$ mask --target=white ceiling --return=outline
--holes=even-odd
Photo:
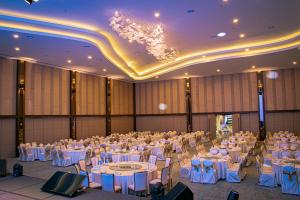
[[[142,72],[160,64],[155,58],[147,53],[143,45],[129,42],[119,37],[109,26],[109,19],[116,10],[129,17],[145,24],[162,23],[164,27],[167,44],[178,51],[178,57],[182,57],[193,53],[245,44],[251,44],[284,36],[300,30],[300,0],[294,0],[285,1],[279,0],[229,0],[226,4],[221,0],[198,1],[192,0],[172,0],[167,1],[155,0],[141,0],[137,1],[131,0],[93,0],[87,1],[71,0],[42,0],[29,6],[23,1],[0,0],[0,54],[7,57],[29,57],[35,59],[39,62],[103,76],[112,76],[132,80],[129,74],[132,70],[127,65],[125,71],[109,59],[103,51],[89,41],[69,37],[56,35],[18,28],[6,28],[1,22],[17,23],[22,25],[65,30],[66,26],[51,25],[52,21],[57,19],[75,23],[79,23],[100,29],[116,41],[116,45],[107,44],[109,50],[113,51],[118,47],[125,61],[134,64],[134,70]],[[251,55],[224,57],[215,60],[211,59],[182,65],[176,68],[171,64],[166,64],[162,71],[154,71],[159,75],[159,79],[167,79],[181,77],[186,73],[193,76],[205,76],[219,74],[238,73],[247,71],[254,65],[270,69],[290,67],[299,67],[300,61],[300,51],[294,46],[278,49],[282,53],[267,52]],[[87,34],[91,37],[95,37],[95,33],[81,30],[74,30],[68,27],[68,31],[73,33]],[[44,22],[37,22],[38,17],[46,17],[50,20],[49,24]],[[35,16],[31,19],[20,19],[20,14]],[[213,37],[220,32],[227,32],[226,36],[222,38]],[[6,12],[1,11],[12,11],[16,16],[7,16]],[[238,24],[232,24],[233,17],[240,19]],[[160,18],[156,19],[153,15],[156,11],[160,12]],[[11,36],[17,32],[21,38],[15,39]],[[154,73],[146,79],[156,80]],[[239,39],[240,32],[246,34],[245,38]],[[22,49],[18,53],[13,49],[17,46]],[[93,55],[92,61],[87,59],[87,55]],[[290,64],[295,60],[299,63],[296,65]],[[222,56],[227,52],[217,52]],[[67,63],[68,59],[72,59],[72,63]],[[221,69],[221,72],[217,73],[215,69]],[[293,39],[298,40],[298,36]],[[113,58],[118,57],[113,54]],[[106,73],[102,69],[107,69]]]

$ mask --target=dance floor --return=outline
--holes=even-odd
[[[244,181],[240,183],[229,183],[225,181],[218,181],[215,185],[191,183],[188,179],[179,178],[179,167],[176,162],[173,169],[173,174],[172,178],[175,185],[179,180],[189,186],[194,193],[194,200],[219,200],[226,199],[228,194],[232,189],[239,192],[241,200],[298,200],[300,196],[281,194],[281,187],[273,188],[268,188],[257,185],[257,172],[254,164],[246,168],[247,175]],[[10,176],[2,178],[0,178],[0,199],[16,200],[18,199],[22,200],[31,199],[70,199],[59,196],[42,192],[40,190],[41,187],[46,180],[57,170],[70,172],[74,172],[75,168],[73,166],[67,167],[53,167],[50,162],[41,162],[37,161],[35,162],[24,162],[20,163],[24,166],[24,175],[26,176],[15,178]],[[113,200],[115,199],[122,200],[140,199],[131,195],[124,195],[113,193],[104,192],[100,190],[89,189],[88,191],[74,198],[75,199],[99,199],[100,195],[102,199]],[[15,159],[8,159],[8,168],[11,169],[13,165],[17,160]],[[159,161],[158,164],[161,169],[163,165],[163,161]],[[149,196],[147,199],[151,199]],[[139,198],[144,199],[146,198]]]

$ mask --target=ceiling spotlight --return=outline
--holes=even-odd
[[[239,20],[238,18],[234,18],[233,21],[234,24],[236,24],[240,21]]]
[[[108,69],[103,69],[103,72],[106,72],[107,70]]]
[[[68,63],[72,63],[72,60],[68,59],[67,62]]]
[[[205,54],[204,56],[203,54],[202,58],[206,58]]]
[[[230,0],[221,0],[224,2],[228,2]]]
[[[251,49],[247,48],[244,50],[248,52],[248,51]]]
[[[218,72],[220,72],[220,69],[215,70]]]
[[[245,36],[245,34],[243,33],[239,35],[240,38],[244,38]]]
[[[93,57],[89,55],[88,58],[90,61]]]
[[[156,79],[160,78],[158,77],[160,76],[155,76]]]
[[[17,34],[13,34],[13,37],[16,39],[20,38],[19,37],[19,35]]]
[[[20,48],[19,47],[15,47],[15,51],[20,51]]]
[[[255,69],[257,67],[254,65],[253,64],[252,69]]]
[[[183,74],[186,76],[189,74],[187,72]]]
[[[226,36],[226,33],[225,32],[221,32],[217,34],[218,37],[222,37]]]
[[[160,17],[160,13],[159,12],[155,12],[154,15],[154,17],[159,18]]]
[[[297,62],[295,61],[293,61],[293,65],[297,65]]]

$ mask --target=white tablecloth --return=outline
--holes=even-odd
[[[128,185],[133,184],[134,180],[134,171],[115,171],[108,168],[113,165],[118,165],[115,163],[110,163],[101,166],[97,166],[91,169],[92,176],[92,180],[101,184],[101,180],[100,175],[102,173],[113,173],[115,176],[115,185],[121,186],[123,195],[124,194],[128,194]],[[136,172],[143,171],[147,171],[148,173],[148,182],[147,186],[149,187],[149,183],[152,180],[157,178],[157,167],[154,165],[148,163],[140,162],[122,162],[119,164],[130,164],[130,163],[134,164],[138,164],[142,166],[142,168],[138,170],[136,170]],[[147,187],[148,191],[149,193],[149,188],[148,189]]]
[[[32,152],[34,156],[35,161],[36,160],[40,158],[39,157],[40,153],[44,151],[45,148],[43,147],[30,147]]]
[[[139,152],[128,152],[124,153],[118,152],[111,152],[111,156],[113,157],[114,156],[118,156],[119,158],[118,160],[121,162],[126,162],[130,161],[131,154],[132,155],[140,155]],[[115,162],[113,158],[112,161],[113,162]]]
[[[79,160],[84,159],[85,159],[86,155],[86,150],[75,150],[70,149],[66,150],[62,150],[64,154],[71,157],[71,161],[73,165],[74,164],[79,163]]]

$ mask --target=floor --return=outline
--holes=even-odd
[[[178,164],[174,165],[172,178],[175,185],[179,180],[185,184],[193,191],[195,200],[226,200],[228,193],[232,190],[239,191],[241,200],[299,200],[300,196],[282,194],[280,187],[274,188],[268,188],[257,185],[257,181],[258,179],[256,169],[254,165],[252,165],[246,168],[247,175],[241,183],[228,183],[225,181],[219,181],[216,185],[211,185],[191,183],[188,179],[179,178],[179,168]],[[37,161],[33,162],[22,162],[24,169],[24,175],[26,176],[16,178],[9,176],[0,179],[0,199],[16,200],[20,199],[24,200],[31,199],[70,199],[59,196],[42,192],[40,190],[41,187],[52,174],[58,170],[70,172],[74,172],[75,168],[73,166],[69,167],[53,167],[50,162],[42,162]],[[124,195],[109,193],[98,190],[88,190],[88,191],[74,198],[75,199],[99,199],[99,195],[103,199],[112,200],[116,199],[120,200],[124,199],[125,200],[143,199],[144,198],[139,198],[132,195]],[[13,164],[17,163],[17,159],[8,159],[8,169],[12,169]],[[159,167],[163,167],[163,161],[158,162]]]

